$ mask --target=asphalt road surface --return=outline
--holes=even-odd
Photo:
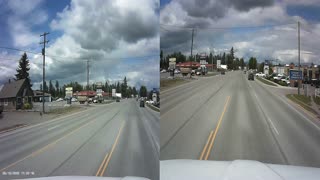
[[[205,78],[161,92],[160,149],[160,160],[175,159],[227,160],[245,159],[246,160],[256,160],[266,163],[285,164],[316,167],[320,167],[320,127],[317,119],[290,102],[282,95],[278,95],[273,91],[275,87],[271,87],[256,81],[248,81],[247,75],[240,71],[228,72],[225,75],[221,75]]]
[[[114,177],[135,176],[144,177],[152,179],[158,179],[159,175],[159,135],[160,127],[159,120],[160,114],[148,108],[140,108],[138,102],[132,99],[128,99],[120,102],[106,105],[100,105],[78,113],[66,116],[47,122],[24,128],[4,134],[0,134],[0,179],[9,179],[54,176],[103,176]]]

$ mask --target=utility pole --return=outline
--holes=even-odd
[[[302,73],[300,73],[300,23],[298,20],[298,68],[299,76],[301,74],[300,80],[298,82],[298,95],[300,95],[300,84],[302,77]]]
[[[192,36],[191,49],[191,54],[190,59],[191,57],[190,62],[190,78],[193,76],[191,75],[192,73],[192,59],[193,55],[192,57],[193,45],[193,41],[194,33],[194,29],[192,29]]]
[[[87,105],[89,105],[89,60],[87,60]]]
[[[191,57],[192,59],[193,49],[193,41],[194,33],[194,29],[192,29],[192,37],[191,50]]]
[[[42,54],[43,56],[43,82],[42,87],[43,85],[42,92],[42,96],[43,114],[45,113],[45,91],[44,93],[45,86],[44,88],[45,82],[45,48],[46,44],[50,41],[48,40],[46,40],[46,35],[50,34],[48,32],[45,32],[39,36],[42,37],[43,35],[43,42],[40,42],[40,44],[43,44]]]

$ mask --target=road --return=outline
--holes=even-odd
[[[266,163],[285,164],[316,167],[320,167],[320,130],[318,121],[289,101],[282,95],[276,95],[275,87],[271,87],[256,81],[247,81],[247,75],[240,71],[228,72],[225,75],[221,75],[205,78],[161,92],[161,119],[160,124],[161,128],[160,137],[161,160],[174,159],[228,160],[243,159],[256,160]]]
[[[53,176],[103,176],[114,177],[135,176],[144,177],[152,179],[158,179],[159,175],[159,135],[160,127],[159,120],[160,114],[148,108],[140,108],[137,102],[131,98],[120,102],[104,105],[97,105],[84,111],[62,117],[51,121],[28,127],[4,134],[0,134],[0,179],[8,179]]]

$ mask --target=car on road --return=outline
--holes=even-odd
[[[161,70],[161,73],[166,73],[167,71],[168,70],[165,69]]]
[[[55,101],[58,102],[64,101],[64,99],[60,98],[59,98]]]
[[[174,74],[180,74],[180,70],[176,69],[174,70]]]
[[[75,98],[73,98],[72,97],[71,102],[77,102],[79,101]]]
[[[120,98],[116,98],[116,102],[120,102]]]
[[[244,71],[243,71],[245,75],[246,73],[245,69]]]
[[[254,80],[254,74],[253,73],[249,73],[248,78],[248,80]]]
[[[225,75],[225,71],[221,71],[221,75]]]
[[[140,107],[145,107],[145,101],[144,100],[140,100]]]

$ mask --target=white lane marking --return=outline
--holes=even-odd
[[[266,119],[268,119],[276,133],[279,135],[279,133],[271,119],[269,117]]]
[[[57,125],[55,126],[47,129],[49,130],[49,131],[61,126],[62,125]]]
[[[268,120],[275,131],[279,136],[279,133],[271,119],[268,117],[267,118]],[[259,100],[255,91],[254,90],[254,95],[256,98],[258,103],[259,103],[260,105]],[[261,108],[261,105],[260,106]]]
[[[297,112],[298,114],[309,122],[315,127],[319,130],[320,130],[320,127],[317,125],[311,120],[304,115],[290,104],[284,100],[281,96],[277,95],[281,101],[282,101],[287,104],[290,108]]]

